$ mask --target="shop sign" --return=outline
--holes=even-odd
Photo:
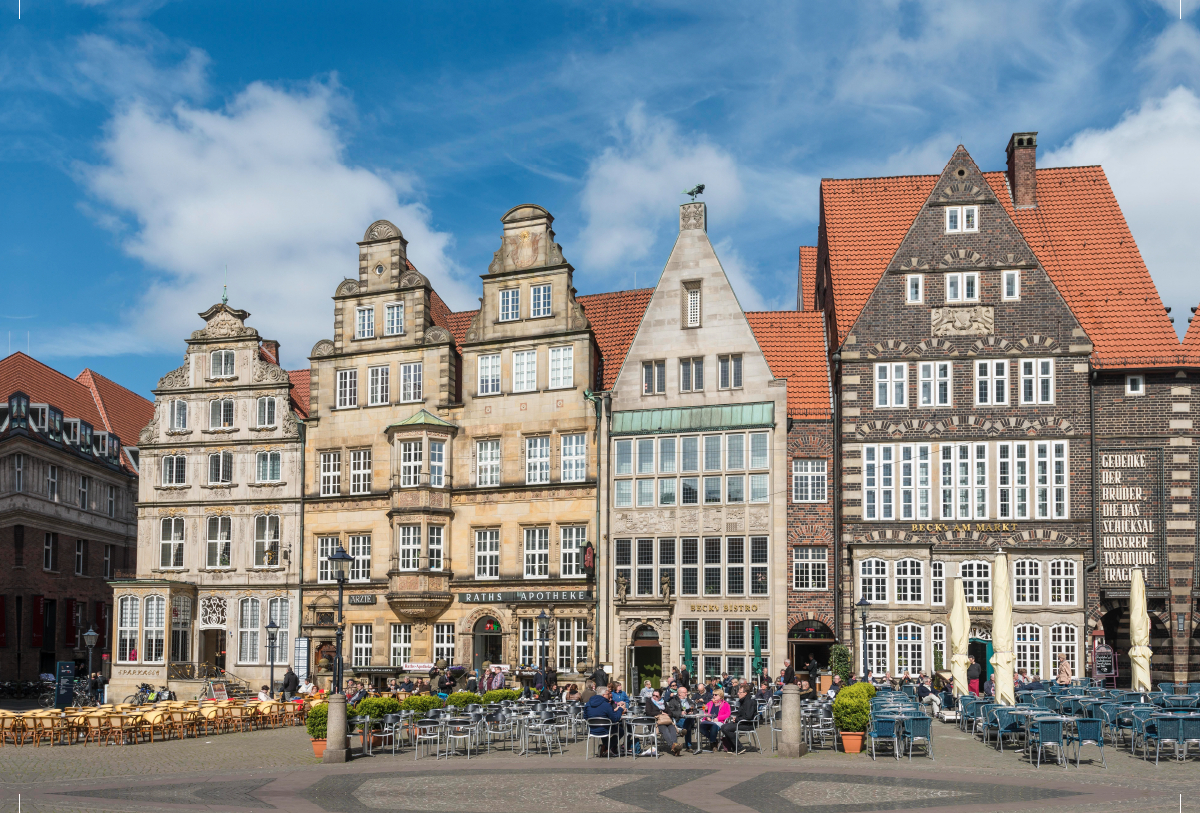
[[[911,532],[917,532],[940,533],[947,532],[1015,532],[1019,529],[1017,523],[915,523],[911,525]]]
[[[351,667],[351,671],[357,674],[393,674],[401,670],[397,667],[393,666],[360,666],[356,667]]]
[[[435,667],[435,663],[422,663],[406,662],[401,664],[401,669],[406,672],[427,672]]]
[[[738,612],[753,613],[758,612],[758,604],[690,604],[690,613],[702,613],[706,612],[719,613],[740,613]]]
[[[555,590],[534,591],[463,592],[458,594],[460,603],[532,603],[586,601],[594,600],[590,590],[567,591]]]
[[[374,605],[377,601],[377,596],[374,594],[352,594],[347,597],[349,605]]]
[[[1144,569],[1148,584],[1158,584],[1156,565],[1160,563],[1163,534],[1162,523],[1156,515],[1155,505],[1161,491],[1157,450],[1139,450],[1102,451],[1100,455],[1100,545],[1102,557],[1102,582],[1111,585],[1130,585],[1131,569],[1140,567]]]

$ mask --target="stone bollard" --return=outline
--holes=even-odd
[[[332,694],[328,699],[327,744],[322,763],[343,763],[349,760],[349,750],[347,744],[347,723],[346,700],[345,694]]]
[[[783,686],[781,702],[781,724],[782,732],[780,736],[778,749],[780,756],[796,758],[804,755],[807,751],[802,742],[801,704],[799,697],[800,689],[795,683]]]

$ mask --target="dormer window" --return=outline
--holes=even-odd
[[[79,446],[79,429],[80,421],[77,419],[68,419],[63,422],[63,442],[75,446]]]
[[[48,405],[42,404],[30,404],[28,409],[29,421],[29,426],[39,432],[46,433],[48,422]]]
[[[93,433],[92,444],[93,453],[98,457],[106,457],[108,454],[108,432],[97,431]]]
[[[374,337],[374,307],[361,307],[356,309],[356,339],[368,339]]]
[[[550,317],[551,313],[551,284],[531,286],[531,305],[530,318]]]
[[[51,406],[48,410],[48,415],[47,434],[50,439],[61,443],[62,437],[63,414],[61,410]]]
[[[220,350],[214,351],[210,354],[210,376],[213,378],[226,378],[233,377],[235,367],[234,362],[235,354],[233,350]]]
[[[978,206],[953,206],[945,208],[945,233],[969,233],[978,232]]]
[[[8,404],[9,422],[11,428],[24,428],[28,425],[29,415],[29,398],[22,393],[17,392],[9,396]]]

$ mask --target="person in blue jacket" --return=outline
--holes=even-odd
[[[613,725],[610,732],[600,725],[590,728],[592,734],[600,735],[611,733],[603,742],[599,756],[607,756],[609,751],[618,747],[620,732],[619,723],[623,713],[621,709],[614,708],[610,696],[610,689],[606,686],[597,686],[596,693],[588,701],[584,709],[584,717],[589,720],[596,718],[604,718],[612,721]]]

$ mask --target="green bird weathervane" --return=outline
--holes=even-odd
[[[698,184],[690,190],[687,190],[681,193],[690,196],[693,201],[695,201],[696,197],[704,192],[705,188],[705,184]]]

